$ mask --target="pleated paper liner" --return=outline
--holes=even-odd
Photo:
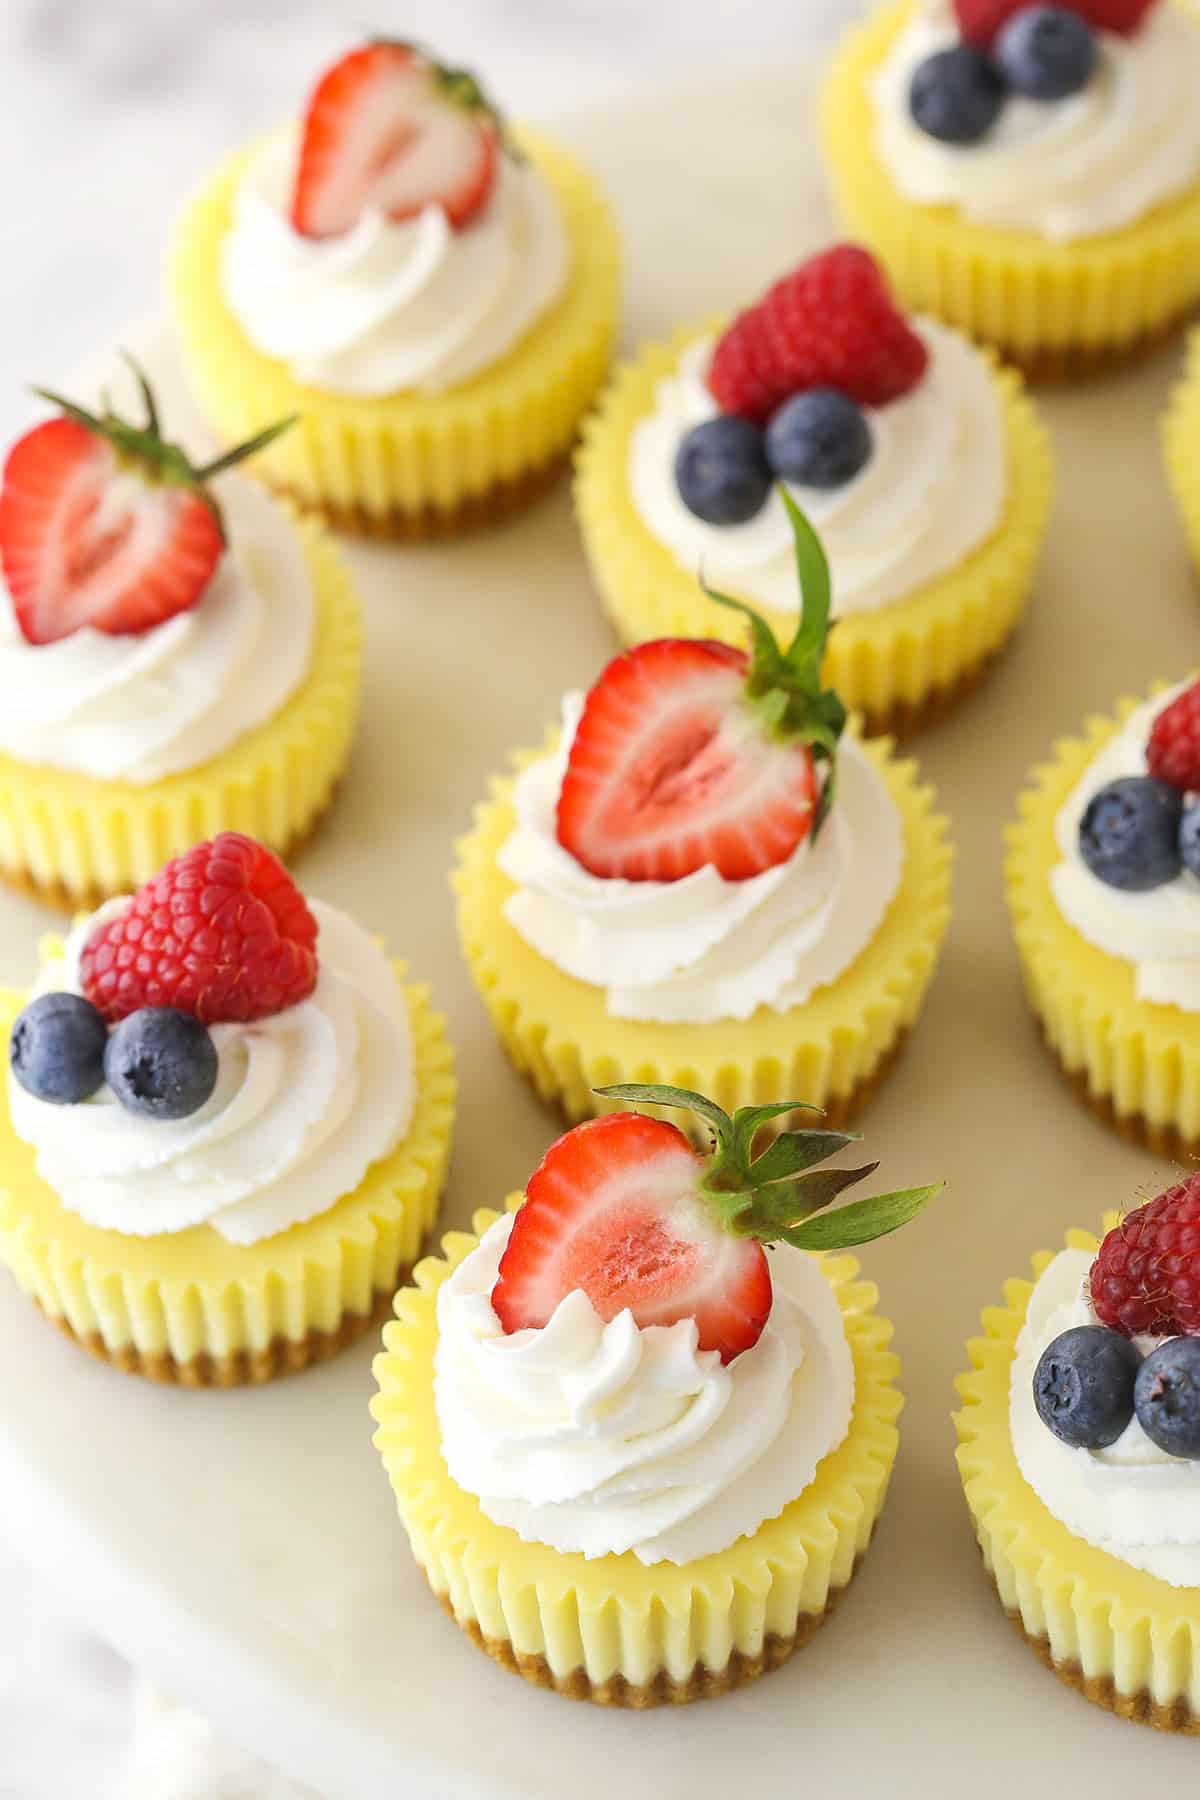
[[[620,300],[620,248],[614,217],[598,185],[577,161],[541,137],[522,131],[519,142],[557,196],[570,239],[572,262],[566,293],[500,362],[450,390],[430,395],[412,391],[378,397],[342,396],[298,383],[284,364],[252,346],[226,305],[220,288],[220,259],[238,185],[261,144],[234,155],[188,208],[178,230],[170,266],[170,292],[184,359],[195,399],[223,443],[233,443],[268,420],[298,411],[301,422],[254,461],[256,472],[306,506],[321,509],[339,526],[385,537],[432,537],[495,521],[541,491],[568,450],[608,367]]]
[[[417,1101],[410,1129],[395,1150],[372,1165],[358,1188],[318,1217],[250,1247],[230,1245],[206,1225],[176,1234],[136,1238],[92,1227],[68,1211],[36,1172],[34,1153],[13,1131],[6,1101],[0,1102],[0,1258],[44,1315],[96,1356],[128,1372],[191,1387],[255,1384],[323,1360],[371,1327],[418,1256],[435,1219],[449,1154],[455,1099],[453,1061],[442,1018],[432,1010],[427,988],[407,984],[404,989],[413,1028]],[[0,991],[0,1036],[5,1042],[25,996]]]
[[[514,884],[497,867],[497,854],[515,825],[511,777],[494,781],[491,800],[478,807],[473,832],[459,844],[456,875],[459,935],[467,962],[507,1055],[546,1100],[558,1103],[572,1121],[610,1109],[592,1090],[624,1081],[668,1083],[704,1093],[728,1111],[793,1097],[825,1108],[844,1121],[868,1095],[918,1015],[948,922],[951,859],[942,818],[934,814],[932,790],[918,785],[915,764],[895,761],[882,739],[865,746],[883,775],[903,821],[905,860],[900,886],[877,932],[848,970],[788,1013],[761,1007],[747,1020],[667,1025],[613,1018],[605,1008],[604,991],[563,973],[526,944],[503,913]]]
[[[1014,631],[1028,603],[1049,513],[1054,470],[1046,433],[1016,374],[997,368],[993,372],[1006,424],[1010,491],[1006,516],[995,534],[954,569],[887,606],[834,621],[823,674],[849,707],[863,715],[870,734],[910,732],[930,724],[971,691]],[[744,643],[745,622],[707,597],[695,572],[685,569],[639,518],[629,490],[629,446],[634,428],[653,409],[657,385],[674,370],[684,349],[699,333],[688,328],[667,343],[648,346],[619,370],[598,410],[588,420],[577,461],[575,501],[589,561],[604,607],[625,644],[676,634]],[[759,607],[778,637],[788,642],[795,629],[796,614]]]
[[[1023,1279],[1005,1283],[1003,1306],[988,1307],[983,1315],[984,1336],[969,1343],[971,1370],[956,1383],[964,1404],[956,1416],[959,1468],[986,1567],[1007,1613],[1041,1658],[1066,1683],[1108,1711],[1168,1731],[1200,1734],[1200,1589],[1175,1588],[1074,1536],[1051,1514],[1023,1478],[1013,1451],[1009,1418],[1011,1367],[1033,1284]],[[1099,1241],[1086,1231],[1068,1232],[1067,1246],[1095,1253]],[[1047,1251],[1033,1258],[1034,1276],[1039,1278],[1053,1257]],[[1115,1212],[1105,1218],[1106,1231],[1120,1221]]]
[[[838,212],[846,229],[879,255],[906,306],[933,314],[995,347],[1038,379],[1075,380],[1133,361],[1183,325],[1200,303],[1200,181],[1122,229],[1067,243],[1055,243],[1033,232],[994,229],[966,221],[954,207],[915,205],[898,190],[876,149],[876,118],[869,85],[912,11],[912,0],[888,5],[847,37],[828,73],[821,106],[826,162]],[[1182,5],[1200,27],[1200,11],[1192,0],[1167,0]]]
[[[850,1256],[826,1257],[821,1266],[838,1296],[854,1358],[856,1387],[853,1417],[845,1443],[819,1463],[813,1483],[779,1515],[724,1550],[688,1564],[643,1566],[632,1553],[588,1559],[527,1542],[487,1519],[475,1499],[452,1482],[443,1460],[433,1391],[437,1290],[499,1214],[483,1210],[474,1217],[474,1235],[454,1231],[444,1238],[444,1258],[426,1258],[396,1300],[397,1319],[384,1329],[384,1351],[376,1360],[375,1435],[416,1560],[442,1603],[472,1639],[503,1665],[538,1685],[602,1704],[641,1707],[718,1695],[778,1665],[811,1636],[852,1578],[883,1505],[898,1442],[898,1362],[888,1349],[892,1326],[874,1312],[878,1294]]]
[[[1200,333],[1199,329],[1190,337],[1185,375],[1175,390],[1164,425],[1164,446],[1167,475],[1183,520],[1193,561],[1200,572]]]
[[[325,811],[349,756],[360,700],[362,625],[360,606],[346,570],[332,544],[314,521],[298,520],[317,601],[312,659],[306,679],[271,719],[243,735],[210,762],[143,786],[29,764],[0,753],[0,878],[66,908],[89,906],[139,886],[175,855],[227,828],[245,832],[285,856],[308,837]]]
[[[1050,887],[1050,872],[1061,858],[1054,832],[1055,818],[1093,759],[1138,702],[1122,700],[1116,717],[1089,719],[1085,737],[1058,742],[1052,763],[1034,769],[1031,786],[1020,798],[1018,823],[1010,828],[1006,870],[1007,895],[1028,998],[1049,1046],[1076,1088],[1098,1114],[1116,1123],[1123,1136],[1186,1156],[1200,1151],[1200,1015],[1137,998],[1134,965],[1090,945],[1060,914]]]

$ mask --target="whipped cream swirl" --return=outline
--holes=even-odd
[[[782,1245],[772,1252],[773,1306],[758,1343],[724,1367],[718,1352],[698,1350],[696,1321],[640,1328],[627,1310],[605,1324],[579,1289],[565,1296],[546,1325],[505,1336],[489,1300],[513,1223],[510,1215],[495,1223],[439,1290],[435,1398],[447,1468],[458,1486],[477,1496],[485,1515],[529,1541],[591,1557],[632,1551],[643,1564],[682,1563],[719,1551],[779,1513],[811,1484],[819,1462],[845,1439],[853,1409],[855,1372],[840,1309],[816,1259]]]
[[[86,628],[51,644],[30,645],[19,631],[7,589],[0,578],[0,749],[29,764],[66,769],[98,779],[145,785],[203,765],[279,710],[308,675],[314,630],[315,596],[302,542],[288,514],[249,479],[228,474],[212,484],[224,516],[228,545],[197,605],[144,632],[117,636]]]
[[[178,1122],[155,1121],[125,1109],[105,1085],[90,1100],[71,1106],[52,1105],[29,1094],[9,1075],[9,1100],[14,1130],[35,1149],[38,1171],[66,1208],[96,1227],[138,1237],[174,1233],[207,1223],[227,1242],[245,1247],[325,1212],[356,1187],[374,1161],[390,1152],[406,1133],[415,1101],[414,1056],[406,1001],[389,962],[368,934],[339,911],[314,901],[309,904],[318,924],[319,978],[311,998],[266,1019],[210,1027],[219,1058],[216,1089],[201,1110]],[[129,904],[118,898],[74,928],[61,958],[44,969],[34,992],[80,991],[79,960],[93,929]]]
[[[790,492],[821,534],[833,576],[833,617],[873,611],[906,596],[962,561],[992,535],[1001,522],[1008,497],[1007,444],[1001,405],[987,360],[956,332],[920,318],[913,323],[930,352],[926,375],[913,391],[885,408],[867,409],[874,451],[861,472],[841,487],[828,491],[788,483]],[[683,434],[720,411],[705,382],[714,340],[706,336],[687,346],[675,370],[658,384],[653,410],[634,427],[627,474],[632,501],[644,524],[691,576],[787,615],[798,611],[794,540],[782,497],[774,489],[757,515],[741,525],[713,525],[693,515],[679,495],[674,462]]]
[[[1182,8],[1163,0],[1131,37],[1099,31],[1097,68],[1087,86],[1075,96],[1051,102],[1011,96],[988,136],[966,147],[943,143],[919,129],[911,115],[908,92],[915,69],[927,57],[960,41],[951,0],[923,0],[899,35],[873,81],[877,151],[900,192],[919,205],[955,207],[969,221],[1065,242],[1122,229],[1200,180],[1200,26]]]
[[[1093,796],[1113,779],[1147,775],[1146,747],[1155,718],[1191,682],[1185,682],[1136,708],[1119,731],[1100,750],[1055,818],[1055,833],[1062,860],[1050,872],[1051,890],[1059,912],[1091,945],[1134,965],[1136,998],[1200,1012],[1200,880],[1185,868],[1171,881],[1149,891],[1127,892],[1108,885],[1090,871],[1080,855],[1078,836],[1083,815]]]
[[[338,238],[310,239],[293,230],[288,214],[298,147],[298,131],[290,127],[272,136],[246,173],[236,196],[233,223],[223,247],[221,277],[224,298],[248,337],[259,350],[286,363],[297,380],[340,394],[374,396],[415,389],[434,394],[457,385],[500,360],[562,295],[569,272],[569,241],[554,193],[535,167],[501,154],[496,184],[482,211],[462,229],[453,229],[442,206],[431,204],[410,220],[393,221],[377,208],[367,209],[352,230]]]
[[[564,699],[560,748],[526,767],[515,786],[516,827],[499,852],[499,866],[517,886],[504,905],[506,918],[533,949],[568,975],[605,990],[606,1010],[614,1017],[666,1023],[748,1018],[763,1004],[782,1012],[803,1004],[815,989],[838,978],[873,937],[900,883],[904,853],[901,819],[880,773],[860,746],[849,738],[839,746],[837,799],[815,845],[807,838],[785,862],[745,881],[728,881],[710,864],[675,882],[631,881],[594,876],[557,842],[557,801],[584,699],[574,692]]]
[[[1053,1260],[1034,1288],[1014,1359],[1011,1378],[1010,1417],[1013,1445],[1021,1473],[1051,1513],[1075,1535],[1108,1553],[1175,1586],[1200,1588],[1200,1463],[1175,1458],[1151,1443],[1135,1416],[1113,1446],[1094,1451],[1067,1445],[1053,1435],[1037,1415],[1032,1379],[1042,1352],[1066,1329],[1098,1323],[1087,1283],[1093,1257],[1084,1250],[1064,1250]],[[1146,1336],[1135,1341],[1145,1355],[1165,1339]]]

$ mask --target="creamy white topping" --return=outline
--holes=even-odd
[[[951,205],[970,221],[1015,230],[1031,230],[1050,240],[1064,242],[1121,229],[1200,180],[1200,109],[1194,104],[1200,83],[1200,28],[1181,8],[1166,2],[1155,6],[1136,35],[1098,32],[1098,66],[1087,86],[1076,95],[1053,103],[1011,96],[990,133],[980,142],[964,146],[944,143],[923,132],[911,117],[909,93],[913,72],[926,57],[961,41],[950,0],[924,0],[897,38],[873,82],[877,149],[896,186],[909,199],[923,205]]]
[[[606,1010],[614,1017],[663,1022],[699,1023],[750,1016],[761,1004],[782,1012],[803,1004],[815,989],[838,978],[873,937],[900,883],[904,851],[900,815],[878,770],[858,744],[846,738],[839,749],[837,798],[815,845],[806,839],[785,862],[746,881],[727,881],[709,865],[676,882],[633,882],[594,876],[557,842],[557,800],[584,699],[572,692],[563,701],[563,727],[558,750],[526,767],[515,786],[517,825],[499,852],[499,866],[518,887],[505,903],[505,915],[527,943],[562,971],[605,991]]]
[[[38,1100],[9,1077],[9,1101],[14,1130],[35,1149],[38,1171],[66,1208],[92,1225],[136,1237],[172,1233],[208,1223],[229,1243],[248,1246],[327,1211],[358,1185],[372,1163],[392,1150],[407,1130],[415,1100],[413,1050],[406,1001],[389,962],[368,934],[342,913],[315,901],[309,903],[318,924],[319,978],[312,997],[260,1022],[211,1026],[219,1064],[215,1091],[202,1109],[178,1122],[155,1121],[124,1108],[105,1085],[87,1102],[63,1107]],[[33,992],[80,991],[79,960],[92,929],[129,904],[118,898],[71,931],[62,959],[45,967]]]
[[[1097,1323],[1087,1282],[1093,1257],[1086,1251],[1065,1250],[1056,1257],[1035,1286],[1012,1366],[1010,1416],[1013,1446],[1023,1476],[1051,1513],[1075,1535],[1127,1563],[1180,1587],[1200,1587],[1200,1463],[1174,1458],[1153,1444],[1134,1417],[1114,1446],[1095,1451],[1069,1446],[1054,1436],[1038,1417],[1033,1394],[1033,1375],[1042,1352],[1066,1329]],[[1145,1355],[1164,1339],[1141,1337],[1136,1342]]]
[[[855,1372],[840,1309],[816,1259],[782,1245],[771,1253],[774,1304],[760,1340],[725,1367],[716,1351],[699,1351],[695,1321],[639,1329],[628,1310],[605,1324],[581,1290],[565,1296],[545,1327],[505,1335],[489,1300],[513,1223],[510,1215],[496,1222],[439,1291],[435,1397],[446,1464],[455,1483],[478,1498],[485,1515],[527,1540],[591,1557],[632,1550],[642,1563],[685,1563],[723,1549],[777,1514],[810,1485],[820,1461],[845,1439],[853,1409]]]
[[[986,359],[960,335],[929,320],[913,321],[930,352],[926,375],[912,392],[885,408],[867,409],[874,453],[861,472],[842,487],[828,491],[788,484],[790,492],[820,532],[832,571],[834,617],[872,611],[897,601],[961,562],[994,533],[1002,519],[1008,496],[1007,451],[1002,406]],[[780,493],[773,489],[759,514],[741,525],[713,525],[697,517],[685,506],[675,479],[675,456],[684,433],[720,411],[705,382],[714,340],[707,336],[686,347],[675,370],[658,384],[653,410],[635,426],[629,449],[630,496],[644,523],[689,574],[745,599],[793,614],[798,606],[793,535]]]
[[[197,605],[141,634],[109,635],[89,628],[48,645],[30,645],[20,633],[6,586],[0,578],[0,748],[26,763],[68,769],[93,777],[144,785],[201,765],[278,711],[305,678],[312,655],[315,597],[301,539],[287,513],[252,481],[230,474],[215,481],[229,544]]]
[[[1114,778],[1147,775],[1146,747],[1155,717],[1191,682],[1185,682],[1138,707],[1114,736],[1102,747],[1055,818],[1055,833],[1062,861],[1050,871],[1051,890],[1060,913],[1085,939],[1099,949],[1134,965],[1137,998],[1175,1006],[1189,1012],[1200,1011],[1200,881],[1185,868],[1173,881],[1144,892],[1127,892],[1110,886],[1089,871],[1079,852],[1079,824],[1091,798]]]
[[[299,141],[294,127],[273,135],[249,169],[237,193],[233,223],[222,250],[222,283],[225,300],[253,344],[287,364],[296,379],[338,393],[375,396],[411,389],[440,393],[499,361],[561,296],[570,267],[567,235],[555,196],[535,166],[501,155],[496,186],[482,211],[461,230],[452,228],[442,207],[432,203],[413,219],[395,223],[377,209],[368,209],[348,234],[315,240],[296,233],[287,217]]]

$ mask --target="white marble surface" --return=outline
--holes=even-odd
[[[25,411],[24,387],[33,382],[54,384],[156,305],[163,231],[181,195],[225,149],[292,108],[317,69],[366,24],[435,43],[445,55],[479,67],[509,111],[546,118],[716,63],[754,65],[778,51],[792,54],[825,41],[843,20],[864,10],[858,0],[699,0],[688,8],[646,6],[643,0],[460,0],[454,8],[424,0],[378,10],[353,0],[5,0],[0,7],[0,167],[5,168],[4,279],[0,293],[0,443],[6,443]],[[201,1720],[165,1711],[143,1689],[135,1708],[135,1680],[119,1658],[72,1628],[69,1599],[27,1576],[0,1544],[0,1800],[286,1800],[270,1774],[211,1743]]]

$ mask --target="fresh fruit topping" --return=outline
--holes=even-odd
[[[1096,30],[1104,30],[1119,35],[1133,35],[1141,26],[1147,15],[1159,0],[1074,0],[1073,8]]]
[[[867,406],[883,407],[911,391],[921,381],[929,361],[926,346],[895,305],[880,267],[865,249],[843,244],[809,260],[774,285],[758,304],[739,314],[717,342],[710,365],[707,385],[721,409],[763,424],[792,395],[812,388],[831,387]]]
[[[966,42],[935,52],[917,66],[910,81],[909,106],[914,123],[928,135],[946,144],[971,145],[981,141],[993,127],[1007,97],[1006,83],[997,65],[989,55]]]
[[[442,208],[451,226],[462,227],[485,205],[494,185],[502,136],[500,117],[469,72],[440,65],[406,42],[377,40],[347,54],[323,75],[307,105],[291,207],[291,222],[298,233],[312,238],[330,238],[349,232],[369,208],[400,222],[435,204]]]
[[[820,674],[830,610],[829,569],[817,536],[785,491],[783,498],[792,521],[802,598],[800,625],[789,649],[781,651],[766,623],[749,608],[715,593],[712,598],[747,614],[751,624],[751,653],[718,642],[672,639],[650,641],[613,659],[589,694],[569,754],[557,808],[557,840],[582,866],[597,876],[635,881],[674,881],[710,865],[726,880],[746,880],[787,859],[820,825],[832,802],[836,748],[847,715],[836,694],[821,687]]]
[[[1175,697],[1155,718],[1147,744],[1146,759],[1150,775],[1184,792],[1200,792],[1200,680]]]
[[[1186,805],[1181,818],[1178,843],[1181,860],[1185,868],[1195,876],[1200,877],[1200,802]]]
[[[1198,1173],[1125,1216],[1104,1238],[1089,1277],[1092,1303],[1099,1320],[1128,1336],[1200,1335],[1200,1177]]]
[[[286,869],[269,850],[242,834],[227,831],[170,862],[136,893],[123,911],[99,925],[89,938],[79,964],[84,993],[111,1022],[147,1008],[176,1007],[208,1025],[220,1021],[247,1022],[273,1015],[309,997],[317,983],[317,924]]]
[[[825,490],[844,486],[867,465],[872,453],[872,431],[865,412],[852,398],[832,388],[814,388],[791,398],[773,415],[766,433],[766,457],[776,477],[799,485]]]
[[[675,459],[675,483],[685,505],[694,515],[713,525],[730,525],[744,523],[762,510],[773,481],[760,428],[738,415],[723,414],[704,421],[690,429],[681,440]]]
[[[10,1064],[16,1080],[34,1097],[53,1104],[73,1104],[89,1098],[103,1083],[107,1028],[100,1012],[84,998],[67,992],[52,992],[41,995],[26,1006],[15,1020],[10,1037]]]
[[[204,594],[226,542],[219,508],[207,485],[215,475],[260,450],[293,421],[284,420],[207,465],[195,467],[180,448],[162,439],[154,396],[144,376],[137,371],[147,418],[137,427],[108,410],[98,417],[46,390],[36,390],[63,414],[33,427],[9,451],[0,488],[0,561],[18,625],[28,643],[45,645],[87,628],[113,635],[141,633],[194,606]]]
[[[1091,872],[1107,885],[1127,891],[1147,891],[1173,880],[1180,872],[1181,860],[1179,844],[1182,798],[1178,790],[1153,777],[1121,777],[1106,784],[1091,799],[1080,822],[1078,838],[1080,856]]]
[[[1134,1415],[1134,1386],[1142,1359],[1136,1347],[1122,1334],[1103,1326],[1080,1326],[1064,1332],[1049,1345],[1040,1358],[1033,1379],[1034,1400],[1040,1419],[1057,1438],[1074,1447],[1097,1449],[1116,1443]]]
[[[1158,1448],[1171,1455],[1188,1460],[1200,1460],[1200,1338],[1180,1336],[1171,1338],[1149,1353],[1141,1364],[1134,1389],[1134,1402],[1137,1419],[1146,1435]]]
[[[954,7],[961,35],[969,43],[983,49],[991,47],[1002,29],[1016,16],[1031,9],[1028,0],[954,0]],[[1068,10],[1085,21],[1095,30],[1104,30],[1120,35],[1133,35],[1157,0],[1073,0]]]
[[[117,1100],[129,1110],[163,1122],[189,1117],[205,1105],[215,1089],[218,1072],[218,1055],[208,1028],[194,1015],[169,1006],[149,1006],[126,1016],[112,1030],[104,1057],[104,1077]]]
[[[613,1113],[574,1128],[553,1144],[527,1186],[524,1204],[516,1214],[491,1299],[505,1333],[545,1326],[565,1296],[581,1290],[605,1322],[628,1309],[639,1327],[696,1320],[701,1350],[715,1350],[726,1364],[757,1342],[770,1314],[773,1287],[762,1244],[783,1241],[803,1250],[842,1248],[869,1241],[905,1224],[939,1189],[928,1187],[887,1194],[818,1217],[844,1190],[871,1174],[878,1164],[847,1170],[814,1167],[856,1140],[857,1135],[824,1130],[784,1131],[756,1158],[753,1145],[761,1127],[800,1107],[796,1101],[740,1110],[731,1117],[699,1094],[671,1087],[631,1085],[597,1090],[602,1097],[628,1103],[685,1109],[710,1123],[716,1140],[711,1155],[700,1154],[676,1126],[632,1112]]]
[[[1016,14],[1000,31],[995,48],[996,62],[1010,89],[1016,94],[1042,101],[1058,101],[1082,90],[1091,79],[1097,59],[1097,42],[1091,26],[1076,12],[1060,5],[1033,5]]]

